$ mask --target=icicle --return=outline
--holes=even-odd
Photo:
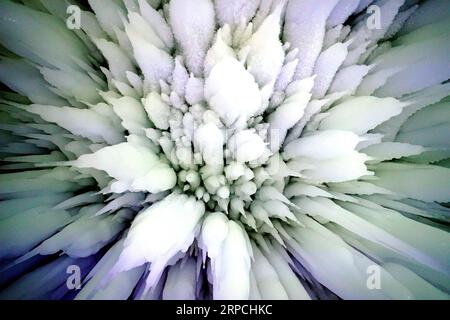
[[[146,282],[146,291],[152,288],[158,281],[164,269],[177,254],[186,252],[192,243],[198,231],[199,227],[198,223],[205,210],[203,202],[197,201],[193,197],[189,197],[185,195],[172,194],[161,201],[154,204],[150,207],[142,212],[135,218],[125,241],[123,251],[110,274],[114,274],[123,271],[129,270],[146,262],[152,262],[151,270]],[[172,236],[177,233],[177,237]]]
[[[247,120],[259,110],[261,103],[261,96],[257,85],[252,75],[247,72],[244,68],[237,60],[229,58],[225,58],[215,65],[205,82],[205,97],[208,102],[211,109],[217,112],[228,127],[234,126],[239,128],[244,126]]]
[[[203,62],[209,45],[212,39],[215,25],[214,16],[214,8],[211,0],[175,0],[170,2],[169,6],[170,18],[170,23],[176,40],[181,46],[187,67],[197,76],[203,76]]]

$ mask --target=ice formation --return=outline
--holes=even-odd
[[[0,299],[450,299],[450,82],[450,7],[446,0],[69,0],[0,1],[0,7],[0,81],[6,85],[0,95],[1,174],[0,181]],[[68,285],[68,270],[79,270],[79,286],[74,289]]]

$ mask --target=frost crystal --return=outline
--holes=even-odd
[[[450,33],[450,11],[446,0],[116,0],[24,1],[1,0],[0,5],[0,81],[5,84],[0,93],[1,174],[0,181],[0,299],[450,299],[450,139]],[[79,272],[75,287],[67,280],[71,269]]]

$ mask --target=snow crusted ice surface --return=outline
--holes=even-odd
[[[450,299],[450,7],[447,0],[69,0],[1,0],[0,5],[0,117],[0,299]]]

